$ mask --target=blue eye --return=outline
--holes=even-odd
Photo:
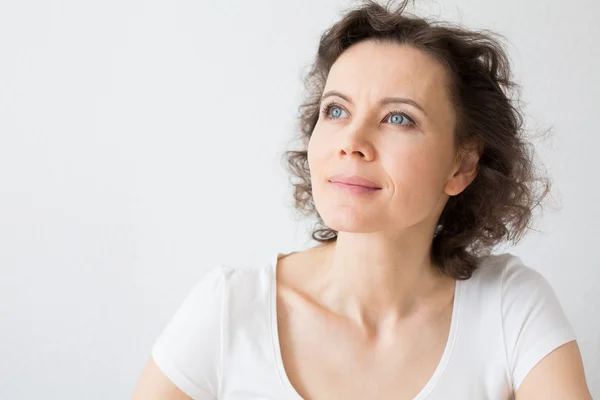
[[[390,120],[392,124],[396,124],[403,125],[401,122],[405,121],[409,124],[414,124],[414,121],[411,119],[405,114],[401,112],[392,112],[387,115],[386,118]]]
[[[403,112],[399,111],[393,111],[388,113],[384,119],[384,121],[389,122],[395,125],[416,125],[415,121]],[[331,119],[335,120],[341,118],[343,113],[344,113],[343,109],[334,102],[332,102],[323,107],[322,112],[323,116],[327,119]]]
[[[330,119],[338,119],[344,111],[338,106],[333,103],[331,103],[325,107],[324,112],[325,116]]]

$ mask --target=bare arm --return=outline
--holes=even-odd
[[[151,357],[146,364],[138,384],[133,395],[132,400],[193,400],[184,393],[169,380],[162,372]]]
[[[579,348],[575,340],[565,344],[553,351],[544,358],[532,369],[518,389],[516,393],[516,400],[569,400],[573,399],[584,400],[592,400],[585,377],[583,364]]]

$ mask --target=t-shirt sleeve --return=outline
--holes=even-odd
[[[548,281],[537,271],[525,265],[519,257],[513,256],[504,269],[502,279],[502,307],[503,327],[509,372],[512,378],[513,391],[516,391],[530,371],[547,355],[560,346],[576,339],[575,334],[564,312],[554,291]]]
[[[215,267],[206,274],[193,288],[183,301],[163,331],[156,340],[151,351],[152,357],[159,368],[177,387],[194,400],[213,400],[218,398],[218,392],[221,369],[221,349],[223,334],[223,304],[225,285],[224,275],[221,267]]]

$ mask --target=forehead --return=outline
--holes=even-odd
[[[350,96],[355,103],[363,101],[376,102],[379,98],[389,96],[397,96],[408,97],[419,103],[430,115],[442,107],[449,108],[447,71],[436,59],[423,51],[409,45],[369,40],[355,44],[342,53],[331,67],[324,90],[338,90]]]

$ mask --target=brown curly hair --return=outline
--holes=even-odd
[[[468,279],[476,268],[479,257],[490,253],[493,247],[504,240],[518,242],[529,226],[533,210],[549,192],[550,183],[547,178],[538,178],[534,171],[533,146],[523,138],[523,113],[511,94],[519,93],[519,86],[512,80],[508,57],[502,44],[495,37],[505,38],[488,30],[472,31],[453,24],[421,18],[405,11],[408,0],[403,0],[396,9],[369,0],[350,10],[321,36],[316,58],[304,81],[307,97],[299,109],[299,125],[302,148],[298,150],[289,150],[283,153],[287,168],[297,180],[292,182],[295,209],[305,216],[316,216],[318,220],[312,232],[312,239],[322,243],[335,241],[338,233],[325,225],[313,202],[307,145],[319,117],[321,97],[330,68],[339,56],[353,44],[370,39],[391,41],[395,43],[412,45],[437,59],[450,72],[451,80],[449,94],[457,114],[455,136],[459,149],[466,149],[475,142],[482,151],[476,176],[472,183],[458,195],[450,197],[438,221],[431,248],[432,262],[448,275],[458,279]]]

